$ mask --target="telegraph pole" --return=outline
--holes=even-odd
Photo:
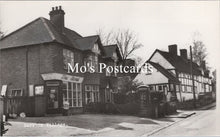
[[[193,101],[194,99],[193,103],[195,109],[196,107],[196,101],[195,88],[194,80],[193,67],[193,63],[192,52],[192,48],[190,45],[190,61],[191,73],[192,81],[193,89],[192,87],[193,93]]]

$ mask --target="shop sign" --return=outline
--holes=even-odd
[[[82,83],[83,79],[83,77],[73,76],[65,74],[55,73],[49,73],[45,74],[41,74],[44,80],[59,80],[72,82],[77,83]]]

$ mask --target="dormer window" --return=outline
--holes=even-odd
[[[118,57],[116,52],[114,52],[112,56],[113,59],[116,63],[118,61]]]
[[[99,44],[95,43],[93,48],[92,51],[96,54],[100,54],[100,50],[98,45]]]
[[[72,67],[74,64],[74,53],[71,51],[67,49],[63,49],[63,55],[64,69],[67,69],[68,67],[68,63],[70,63]]]

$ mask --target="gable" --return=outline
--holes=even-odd
[[[166,61],[166,57],[165,59],[158,51],[154,51],[156,52],[154,53],[153,54],[149,61],[157,63],[164,67],[166,69],[175,69],[175,68],[167,59]]]
[[[100,54],[101,52],[100,47],[99,49],[98,43],[95,43],[92,49],[92,53],[93,52],[97,54]]]
[[[135,77],[134,81],[138,81],[136,82],[141,83],[145,85],[156,84],[164,83],[168,83],[168,78],[165,76],[159,71],[154,67],[152,65],[152,73],[150,74],[140,73]]]

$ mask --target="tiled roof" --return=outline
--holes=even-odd
[[[75,47],[81,50],[91,50],[93,47],[95,43],[99,38],[99,36],[97,35],[93,35],[95,36],[91,36],[79,38],[74,40],[77,47]]]
[[[180,83],[180,81],[174,76],[175,75],[171,73],[167,70],[157,63],[151,62],[152,61],[148,61],[146,62],[150,64],[159,71],[171,81],[171,82]]]
[[[104,46],[104,50],[106,54],[105,57],[106,58],[111,58],[112,57],[114,52],[116,51],[117,55],[118,55],[119,59],[122,59],[120,51],[117,45],[118,44],[113,44],[115,45],[108,45]]]
[[[33,45],[46,43],[53,42],[57,42],[77,49],[84,50],[88,50],[92,48],[94,44],[99,38],[96,34],[95,36],[83,37],[74,31],[64,27],[63,31],[62,33],[58,31],[57,30],[55,26],[48,19],[41,17],[40,17],[17,30],[13,32],[5,37],[0,41],[0,49],[3,49],[17,47]]]
[[[171,63],[178,71],[182,72],[191,73],[191,67],[190,60],[187,60],[181,57],[182,56],[175,55],[171,53],[159,50],[157,50],[166,60],[167,58],[167,61]],[[193,63],[193,73],[196,75],[201,75],[201,71],[199,70],[199,66],[195,63]]]

